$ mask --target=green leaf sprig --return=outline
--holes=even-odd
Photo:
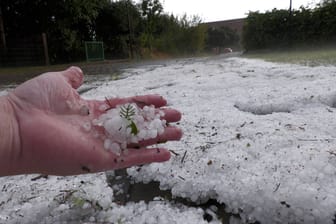
[[[139,131],[136,125],[133,120],[133,116],[135,115],[135,109],[133,105],[129,104],[125,105],[122,105],[120,111],[120,115],[123,119],[124,118],[129,121],[129,123],[128,127],[132,128],[131,129],[131,133],[134,135],[137,135]]]

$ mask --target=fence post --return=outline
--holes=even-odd
[[[47,66],[50,65],[49,55],[48,50],[47,40],[46,33],[42,33],[43,46],[44,50],[45,63]]]

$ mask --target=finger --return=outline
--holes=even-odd
[[[163,114],[165,114],[160,118],[166,120],[168,122],[176,122],[180,120],[181,120],[181,116],[182,116],[180,112],[178,110],[167,108],[163,108],[165,109],[162,109]]]
[[[177,141],[181,139],[183,134],[181,129],[178,128],[173,126],[169,126],[165,128],[165,130],[163,134],[159,135],[155,138],[151,139],[143,140],[136,144],[129,144],[128,147],[131,148],[135,148],[144,147],[157,144],[164,143],[168,141]]]
[[[158,95],[146,95],[142,96],[136,96],[131,98],[131,102],[132,101],[138,105],[139,107],[143,107],[147,105],[153,105],[157,108],[162,107],[167,105],[167,102],[162,96]]]
[[[82,84],[84,79],[82,70],[79,67],[73,66],[62,72],[63,76],[65,77],[67,82],[75,89],[79,88]]]
[[[143,148],[139,149],[129,149],[127,155],[124,155],[117,158],[113,159],[113,169],[120,169],[129,167],[137,165],[150,164],[148,163],[159,162],[163,162],[169,160],[171,156],[170,152],[166,149],[162,148],[152,148],[150,149],[146,148]]]

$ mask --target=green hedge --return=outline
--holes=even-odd
[[[289,47],[294,47],[300,45],[311,45],[335,41],[336,39],[336,0],[328,0],[319,4],[313,9],[306,8],[302,7],[298,10],[293,10],[291,13],[287,10],[279,10],[275,9],[266,13],[252,12],[249,13],[244,26],[242,40],[242,44],[245,50],[269,49]]]

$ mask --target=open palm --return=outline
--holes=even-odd
[[[72,67],[64,71],[46,73],[22,84],[9,94],[9,99],[13,106],[18,123],[19,131],[18,135],[20,144],[14,151],[15,159],[16,173],[38,173],[62,175],[67,175],[102,171],[112,169],[118,169],[148,163],[166,161],[171,157],[168,150],[161,148],[147,148],[147,146],[171,140],[179,140],[182,135],[181,129],[171,126],[167,126],[163,134],[154,139],[144,141],[135,146],[130,146],[127,154],[119,156],[104,150],[103,141],[96,135],[102,131],[95,127],[90,127],[91,121],[103,113],[102,105],[106,105],[106,101],[86,100],[80,97],[76,90],[83,83],[83,73],[78,67]],[[177,122],[181,116],[177,110],[161,108],[167,103],[160,95],[147,95],[127,98],[117,98],[109,100],[109,106],[114,107],[119,104],[130,102],[136,103],[140,106],[153,105],[159,110],[164,110],[166,122]]]

